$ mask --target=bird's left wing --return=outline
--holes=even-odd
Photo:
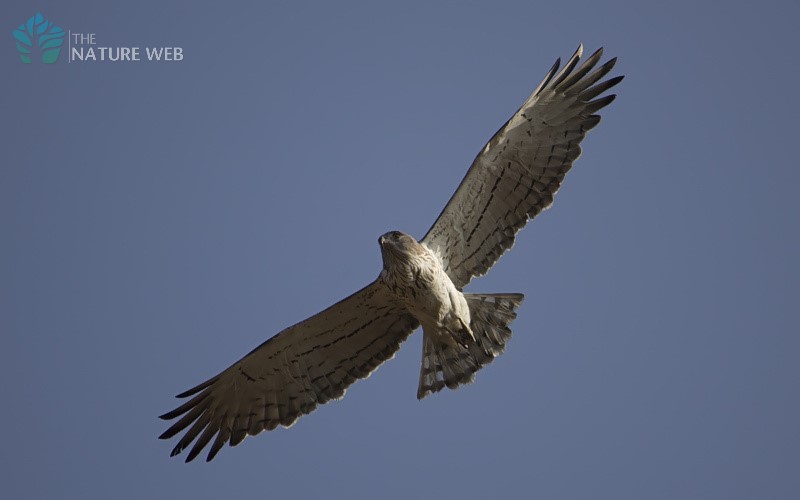
[[[227,441],[234,447],[247,436],[274,429],[279,425],[289,427],[301,416],[314,410],[317,405],[343,396],[347,387],[358,379],[365,378],[384,361],[392,357],[401,344],[418,325],[417,321],[392,299],[384,287],[374,282],[366,287],[322,312],[275,335],[215,377],[177,396],[181,398],[194,396],[181,406],[160,417],[167,420],[182,417],[159,437],[166,440],[188,428],[172,451],[171,456],[175,456],[197,439],[185,461],[192,461],[213,438],[213,443],[207,457],[209,462]]]
[[[532,218],[550,205],[566,174],[581,152],[580,143],[587,132],[600,122],[598,111],[613,101],[615,95],[599,96],[622,80],[621,76],[599,81],[613,68],[616,58],[594,69],[603,54],[601,48],[578,66],[583,51],[581,45],[560,72],[556,63],[539,86],[522,106],[492,138],[479,153],[456,191],[422,242],[441,257],[448,275],[457,287],[463,288],[473,277],[483,275],[514,242],[516,233]]]

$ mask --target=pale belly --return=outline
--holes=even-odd
[[[440,335],[449,332],[454,333],[469,330],[470,320],[469,308],[462,293],[458,291],[444,271],[437,257],[431,254],[427,258],[416,261],[414,266],[391,273],[384,271],[380,277],[392,292],[415,318],[419,320],[426,332]]]

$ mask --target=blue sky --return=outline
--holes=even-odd
[[[796,498],[800,485],[800,380],[798,167],[792,148],[797,139],[795,37],[798,8],[788,2],[555,2],[363,3],[11,2],[0,9],[7,42],[0,45],[2,138],[0,153],[0,370],[3,496],[10,498],[214,498],[257,495],[284,498],[483,498],[487,497],[701,499]],[[175,406],[174,395],[217,373],[274,333],[326,307],[375,278],[382,264],[375,238],[391,228],[422,236],[460,181],[476,152],[539,82],[556,57],[568,57],[580,42],[620,58],[616,72],[627,76],[550,209],[530,224],[492,272],[469,286],[468,291],[526,293],[509,349],[468,387],[415,401],[421,339],[417,333],[375,374],[291,428],[261,435],[222,451],[214,462],[185,464],[168,456],[173,443],[155,439],[166,427],[156,416]],[[11,31],[37,11],[71,32],[95,33],[101,46],[182,46],[184,61],[169,63],[67,63],[22,65]]]

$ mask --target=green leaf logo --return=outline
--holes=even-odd
[[[32,63],[34,56],[38,53],[42,63],[49,64],[55,63],[59,57],[65,34],[63,29],[46,20],[41,13],[37,13],[13,31],[13,33],[18,51],[22,62],[28,64]]]

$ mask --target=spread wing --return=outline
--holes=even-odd
[[[594,70],[602,55],[602,48],[577,66],[583,52],[580,46],[561,71],[557,73],[560,61],[556,62],[542,82],[522,106],[491,139],[476,157],[465,177],[422,242],[440,255],[448,275],[457,287],[462,288],[474,277],[485,274],[504,252],[513,246],[516,234],[532,218],[551,205],[564,177],[581,153],[580,143],[587,132],[599,123],[600,117],[596,113],[614,100],[615,94],[599,96],[622,80],[622,76],[599,82],[615,66],[615,57]]]
[[[301,416],[314,410],[318,405],[343,396],[347,387],[358,379],[365,378],[383,362],[392,357],[401,344],[418,325],[417,321],[391,299],[383,286],[373,283],[322,312],[277,334],[215,377],[177,396],[181,398],[194,396],[178,408],[161,416],[165,421],[182,417],[159,437],[166,440],[188,428],[172,451],[171,456],[175,456],[197,439],[185,461],[192,461],[213,438],[207,461],[211,460],[226,442],[235,447],[247,436],[274,429],[279,425],[289,427]]]

